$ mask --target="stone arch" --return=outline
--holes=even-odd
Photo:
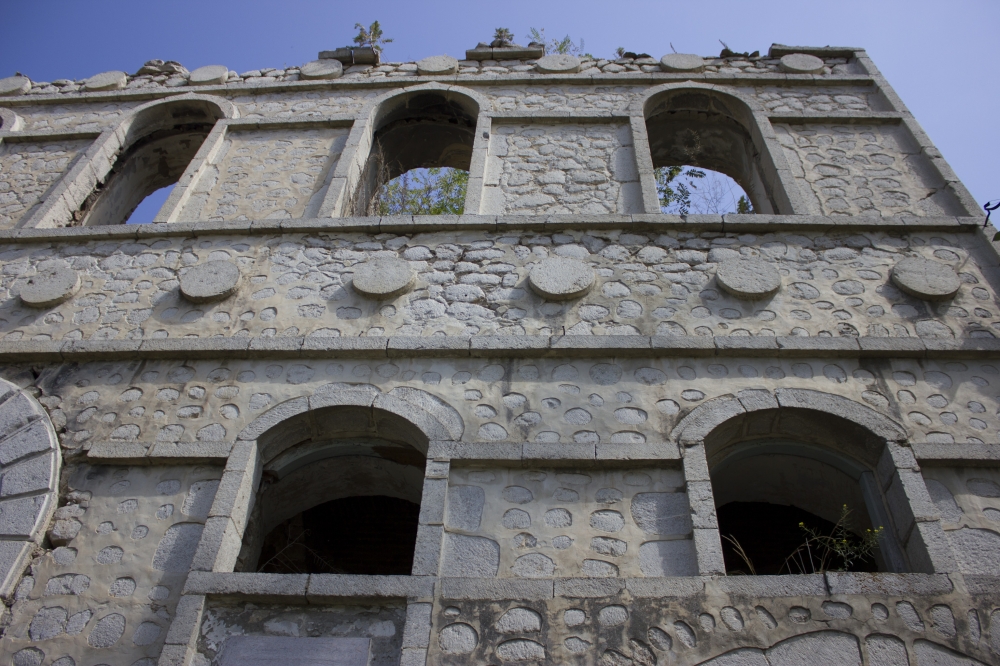
[[[0,131],[7,132],[13,132],[21,130],[23,126],[23,120],[14,112],[6,108],[0,107]]]
[[[57,435],[46,412],[34,397],[10,382],[0,379],[0,465],[4,468],[0,479],[0,494],[15,498],[0,500],[0,597],[9,599],[36,545],[41,541],[58,501],[58,475],[61,462]]]
[[[704,444],[709,458],[735,438],[750,436],[778,436],[804,438],[811,443],[830,446],[871,465],[877,464],[882,447],[887,442],[904,442],[907,437],[904,428],[888,417],[867,406],[844,397],[810,389],[778,388],[774,392],[764,389],[750,389],[741,391],[735,395],[721,396],[702,403],[683,418],[672,431],[671,438],[684,446]],[[816,428],[817,423],[826,423],[832,428],[848,428],[852,438],[832,437],[832,432],[844,432],[827,428]],[[850,439],[856,444],[843,451],[843,439]]]
[[[707,151],[704,156],[708,163],[699,165],[725,173],[736,180],[751,197],[757,213],[792,214],[796,212],[794,202],[797,189],[782,148],[763,108],[753,99],[731,88],[696,82],[676,82],[653,87],[630,105],[631,116],[644,118],[653,164],[666,146],[658,137],[664,136],[663,120],[671,113],[681,111],[695,114],[685,122],[723,133],[730,146],[714,155]]]
[[[56,187],[48,198],[30,218],[24,226],[45,228],[69,226],[85,220],[88,224],[95,223],[93,206],[100,201],[99,190],[107,185],[114,187],[113,177],[135,147],[163,133],[173,131],[204,135],[199,142],[180,157],[183,163],[175,166],[183,171],[194,158],[196,151],[217,121],[238,118],[237,106],[220,97],[190,93],[143,104],[124,116],[116,126],[104,131]],[[124,205],[128,206],[133,198],[143,198],[129,190]]]
[[[779,512],[799,511],[832,524],[840,519],[842,506],[848,506],[852,512],[851,525],[855,530],[885,528],[875,562],[881,571],[927,570],[925,547],[920,538],[913,539],[913,513],[900,508],[907,502],[920,503],[924,498],[908,496],[921,487],[901,480],[909,471],[896,469],[913,459],[899,444],[906,439],[905,429],[885,415],[842,396],[806,389],[781,388],[774,390],[749,389],[707,401],[687,414],[677,425],[672,436],[684,447],[686,458],[704,460],[698,472],[711,483],[712,505],[722,534],[736,535],[742,542],[764,532],[750,527],[755,520],[784,525],[789,516]],[[793,540],[798,535],[790,532],[780,538]],[[767,559],[766,571],[776,564]],[[752,509],[751,519],[743,515]],[[890,503],[889,496],[900,498]]]
[[[376,133],[391,114],[405,107],[413,100],[422,96],[439,96],[447,102],[457,106],[476,123],[472,128],[473,140],[469,157],[470,166],[477,162],[473,156],[481,153],[485,156],[488,139],[483,137],[484,132],[488,135],[490,130],[489,111],[492,107],[490,100],[481,94],[466,88],[432,82],[386,93],[366,103],[359,113],[349,136],[342,156],[335,169],[330,191],[319,212],[319,217],[342,215],[353,203],[358,194],[363,198],[371,188],[370,179],[370,157],[376,141]],[[466,212],[477,212],[480,193],[470,184],[466,205]],[[482,176],[470,173],[470,180]]]
[[[423,496],[425,458],[430,440],[460,439],[465,427],[457,411],[434,395],[418,389],[401,386],[386,393],[371,384],[331,383],[319,388],[312,396],[296,398],[277,405],[248,425],[238,436],[241,440],[256,440],[263,473],[247,528],[238,567],[243,570],[253,570],[269,561],[268,552],[283,552],[275,545],[294,531],[302,535],[304,546],[311,538],[321,538],[317,530],[308,528],[310,519],[316,524],[316,512],[329,512],[329,524],[343,524],[343,501],[365,515],[388,502],[399,501],[398,512],[390,506],[386,520],[398,520],[401,531],[393,537],[386,529],[380,532],[387,548],[396,552],[413,546],[404,544],[409,528],[416,530],[417,511]]]

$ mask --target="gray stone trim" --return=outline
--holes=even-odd
[[[1000,339],[980,338],[952,339],[921,338],[721,337],[668,336],[485,336],[443,337],[390,336],[384,337],[190,338],[90,341],[0,341],[0,360],[7,362],[40,362],[114,360],[124,354],[143,359],[197,358],[355,358],[426,357],[524,358],[656,357],[882,358],[979,359],[1000,357]]]
[[[983,216],[963,217],[919,217],[909,216],[874,218],[842,216],[828,217],[813,215],[736,215],[674,216],[654,212],[641,214],[532,216],[528,215],[471,215],[409,216],[275,219],[219,221],[177,221],[167,224],[118,225],[97,227],[23,228],[0,230],[0,243],[40,243],[81,242],[97,240],[127,240],[148,241],[161,238],[226,235],[265,235],[336,232],[387,233],[408,234],[433,231],[472,230],[493,232],[582,230],[627,228],[631,231],[660,232],[670,230],[713,231],[763,231],[777,229],[784,231],[850,231],[883,230],[890,226],[909,232],[939,231],[976,233],[982,226]]]
[[[533,442],[483,442],[450,440],[446,441],[430,441],[427,458],[440,461],[495,461],[499,460],[533,462],[549,460],[598,461],[624,460],[631,461],[647,461],[680,460],[681,456],[677,445],[672,442],[646,442],[642,444],[617,444],[603,443],[582,445],[563,443],[546,444]]]
[[[200,595],[249,601],[272,601],[284,603],[309,603],[326,604],[339,599],[377,599],[417,597],[422,598],[433,596],[436,579],[429,577],[399,576],[381,576],[326,574],[282,574],[207,572],[192,571],[188,576],[183,593],[187,595]]]
[[[23,119],[14,112],[6,108],[0,107],[0,131],[7,133],[19,132],[23,125]],[[0,140],[1,142],[6,134],[0,134]]]
[[[828,46],[824,47],[792,46],[774,43],[768,50],[769,57],[776,58],[795,53],[802,53],[819,57],[834,58],[843,58],[862,57],[865,53],[865,49],[858,47],[838,47]]]
[[[10,599],[25,567],[44,537],[45,531],[57,506],[61,457],[56,433],[44,408],[28,393],[6,380],[0,380],[0,452],[5,472],[21,463],[33,463],[47,459],[43,464],[47,478],[36,478],[34,474],[24,489],[6,488],[4,493],[13,497],[3,502],[0,530],[0,599]],[[45,481],[45,487],[39,489],[40,481]]]
[[[689,73],[670,73],[661,72],[626,72],[615,74],[551,74],[519,73],[507,75],[487,74],[441,76],[383,77],[372,79],[355,78],[331,80],[311,80],[264,83],[187,87],[179,89],[126,89],[114,91],[44,95],[24,95],[4,99],[4,104],[10,107],[41,104],[124,102],[139,100],[161,100],[193,92],[231,97],[289,92],[395,88],[399,89],[430,83],[474,87],[504,85],[549,86],[556,84],[587,85],[648,85],[654,83],[697,81],[735,85],[847,86],[872,85],[873,77],[855,74],[841,74],[819,75],[770,72],[758,74],[721,74],[713,72]]]
[[[892,420],[867,406],[837,395],[808,389],[787,389],[779,388],[772,392],[765,390],[747,390],[739,392],[736,396],[722,396],[702,403],[680,421],[671,433],[671,438],[684,446],[698,446],[721,424],[742,414],[766,409],[785,408],[806,409],[829,414],[851,421],[886,441],[906,441],[906,431]]]
[[[911,443],[910,447],[917,461],[926,466],[961,464],[965,466],[984,466],[995,467],[1000,466],[1000,443],[985,443],[981,444],[959,443],[944,444],[930,443]]]
[[[849,124],[888,124],[897,125],[903,122],[906,116],[897,112],[842,111],[831,114],[821,114],[813,112],[804,112],[792,114],[768,115],[768,119],[773,123],[794,124],[832,123]]]
[[[103,132],[84,154],[60,180],[42,203],[30,214],[18,222],[18,227],[57,227],[67,223],[98,184],[103,181],[114,165],[120,151],[127,149],[133,129],[157,122],[156,110],[162,106],[184,101],[199,101],[212,106],[220,118],[238,118],[238,110],[233,103],[223,98],[189,93],[143,104],[128,112],[116,126]]]

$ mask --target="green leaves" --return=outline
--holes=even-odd
[[[422,215],[463,214],[469,174],[466,170],[446,168],[413,169],[391,180],[382,187],[376,196],[377,209],[378,215]]]
[[[355,28],[359,29],[358,35],[354,37],[353,41],[360,47],[371,47],[377,54],[381,54],[384,44],[391,43],[393,39],[383,37],[383,33],[379,21],[375,20],[367,29],[360,23],[355,23]]]

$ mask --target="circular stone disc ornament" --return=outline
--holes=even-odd
[[[241,274],[238,267],[231,262],[223,260],[216,260],[207,262],[194,267],[185,272],[180,278],[180,291],[187,300],[196,303],[212,302],[224,299],[233,294],[238,289],[241,279]]]
[[[727,292],[737,297],[751,300],[765,298],[777,292],[781,285],[780,275],[776,268],[763,260],[752,258],[737,258],[721,261],[717,267],[716,277],[720,286]]]
[[[539,295],[550,300],[567,300],[579,297],[587,293],[593,285],[595,280],[595,274],[593,269],[579,260],[562,257],[554,257],[545,259],[533,267],[529,275],[529,286]]]
[[[945,264],[919,257],[909,257],[898,262],[891,271],[892,282],[904,292],[925,300],[944,300],[952,298],[958,291],[962,282],[953,269]]]
[[[580,59],[575,56],[568,54],[555,54],[542,57],[536,63],[536,68],[539,72],[556,74],[563,73],[574,73],[580,70],[581,63]]]
[[[380,300],[393,298],[407,292],[413,285],[415,276],[408,262],[396,257],[384,257],[372,260],[357,267],[354,273],[353,280],[354,289],[366,297]]]
[[[38,308],[50,307],[61,303],[69,299],[79,290],[81,283],[78,272],[68,267],[58,267],[41,271],[30,278],[21,290],[20,297],[23,303],[28,306]]]
[[[127,83],[127,73],[120,71],[109,71],[94,75],[85,81],[84,85],[85,91],[105,91],[121,89],[125,87]]]
[[[300,78],[306,80],[319,80],[340,78],[343,74],[343,66],[340,61],[332,59],[323,59],[308,62],[300,68]]]
[[[439,55],[425,58],[417,62],[418,75],[446,75],[455,74],[458,70],[459,64],[457,59],[447,55]]]
[[[704,59],[700,56],[692,54],[684,54],[672,53],[663,56],[660,61],[661,69],[668,72],[694,72],[701,71],[705,65]]]
[[[780,59],[780,66],[782,70],[788,73],[809,74],[821,73],[825,64],[823,60],[815,56],[798,53],[783,55]]]
[[[13,96],[27,93],[31,87],[31,82],[28,77],[20,76],[11,76],[13,77],[0,78],[0,96]]]
[[[190,73],[188,80],[188,84],[193,86],[208,85],[215,85],[227,82],[229,69],[225,66],[221,65],[208,65],[196,69]]]

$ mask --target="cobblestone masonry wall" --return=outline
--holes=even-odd
[[[6,663],[68,664],[73,663],[155,664],[159,656],[221,475],[217,467],[164,466],[140,467],[80,465],[63,470],[63,500],[49,532],[52,549],[37,557],[17,589],[11,611],[17,621],[5,632],[0,650]]]
[[[4,599],[0,661],[18,666],[207,666],[224,662],[227,639],[370,639],[372,665],[560,663],[612,666],[974,665],[1000,660],[1000,320],[996,250],[973,201],[863,50],[775,47],[764,57],[705,58],[690,72],[651,57],[571,61],[560,75],[533,59],[455,61],[452,75],[421,75],[438,62],[347,65],[337,80],[305,80],[300,67],[221,73],[218,84],[199,87],[180,64],[152,61],[116,89],[90,93],[86,81],[1,81],[4,126],[0,132],[0,375],[39,399],[63,448],[59,506],[24,573],[0,562]],[[921,573],[725,576],[708,462],[738,422],[752,435],[775,410],[808,442],[836,416],[868,433],[863,452],[910,565]],[[347,413],[370,415],[378,437],[405,438],[427,455],[412,576],[232,573],[258,492],[273,479],[268,456],[288,438],[324,440]],[[340,219],[380,108],[372,103],[415,86],[479,108],[466,216]],[[686,86],[742,99],[761,170],[781,216],[659,216],[642,106],[649,95]],[[80,158],[101,134],[128,125],[137,106],[186,94],[222,120],[187,172],[182,208],[165,211],[180,224],[103,230],[35,228],[74,225],[73,211],[118,156]],[[546,300],[530,272],[551,257],[574,261],[595,273],[590,291],[566,301]],[[780,276],[779,291],[758,301],[734,296],[720,284],[720,266],[738,259],[760,260]],[[197,304],[180,293],[180,281],[213,260],[235,264],[242,279],[227,297],[222,268],[201,287],[226,297]],[[18,522],[16,487],[20,467],[0,467],[0,527]],[[905,293],[891,276],[903,259],[915,259],[917,287]],[[415,281],[383,301],[363,294],[396,292],[390,282],[409,268]],[[944,300],[927,299],[957,276],[958,293]],[[364,290],[364,272],[378,259],[385,267]],[[837,446],[864,448],[838,431]]]
[[[491,212],[535,215],[576,213],[589,214],[632,213],[641,210],[641,199],[631,131],[627,125],[495,125],[490,146],[491,157],[486,176],[486,197]]]
[[[649,234],[593,231],[546,234],[427,233],[413,236],[338,234],[262,238],[168,239],[144,242],[27,245],[12,247],[0,254],[0,334],[5,340],[126,339],[196,336],[347,336],[512,334],[752,336],[756,335],[996,338],[1000,324],[998,298],[962,235],[945,233],[684,233]],[[925,257],[953,266],[964,283],[955,299],[935,305],[905,294],[889,281],[891,266],[907,256]],[[550,256],[574,258],[593,266],[598,276],[594,288],[584,297],[567,303],[544,300],[527,285],[528,272],[540,261]],[[177,291],[178,278],[200,261],[235,260],[249,280],[237,296],[219,304],[196,305],[184,300]],[[714,275],[719,261],[735,257],[759,257],[775,264],[782,276],[782,288],[774,297],[761,301],[738,300],[719,287]],[[354,290],[351,279],[356,268],[378,257],[402,257],[418,275],[413,292],[389,301],[371,301]],[[52,265],[70,265],[85,277],[84,286],[72,300],[41,312],[24,307],[17,296],[28,279]]]
[[[11,228],[41,200],[45,194],[61,177],[79,155],[89,147],[90,140],[69,140],[56,142],[4,143],[0,148],[0,229]]]
[[[233,131],[228,134],[218,155],[200,179],[190,200],[179,215],[184,219],[202,219],[216,221],[258,219],[284,219],[315,215],[327,183],[327,176],[339,157],[347,137],[347,129],[330,128],[324,129]]]

